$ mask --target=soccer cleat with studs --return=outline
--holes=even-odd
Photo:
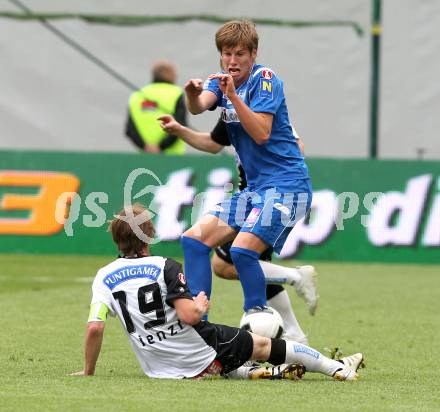
[[[277,366],[257,367],[249,372],[249,379],[257,379],[280,380],[282,379],[287,380],[300,380],[305,372],[305,367],[300,364],[282,364]]]
[[[337,360],[342,363],[343,367],[334,373],[333,378],[336,380],[359,380],[359,376],[356,371],[361,367],[363,367],[363,357],[362,353],[357,353],[352,355],[341,358]]]
[[[349,356],[341,357],[338,361],[349,367],[356,372],[360,367],[364,367],[363,361],[363,357],[362,353],[357,353]]]
[[[342,381],[354,381],[359,379],[359,375],[351,369],[348,367],[343,367],[334,373],[333,377],[335,380]]]

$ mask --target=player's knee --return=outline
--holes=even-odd
[[[252,334],[253,341],[253,345],[252,360],[267,361],[269,358],[271,351],[271,339],[266,337],[263,337],[258,335]]]
[[[215,254],[214,254],[211,260],[212,268],[215,275],[221,278],[226,279],[237,279],[237,274],[234,266],[220,258]]]
[[[194,228],[190,227],[192,228],[187,229],[181,236],[182,239],[184,237],[196,239]]]
[[[239,267],[239,265],[243,265],[252,264],[255,262],[258,262],[259,254],[256,252],[250,249],[246,249],[239,247],[231,247],[230,252],[232,261],[236,267]]]
[[[180,241],[184,252],[209,254],[211,248],[205,244],[201,241],[191,236],[187,236],[185,232],[181,237]]]

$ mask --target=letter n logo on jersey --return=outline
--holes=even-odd
[[[273,97],[273,93],[272,82],[271,80],[267,80],[263,78],[261,78],[260,81],[260,96],[261,98],[272,99]]]

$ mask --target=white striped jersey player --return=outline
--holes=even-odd
[[[205,341],[193,327],[180,321],[177,316],[172,301],[177,298],[192,299],[180,264],[172,259],[155,256],[138,258],[119,258],[98,271],[92,286],[93,295],[89,321],[104,321],[108,312],[113,316],[118,315],[144,373],[150,377],[159,378],[179,378],[196,376],[210,365],[216,356],[216,351],[210,346]]]

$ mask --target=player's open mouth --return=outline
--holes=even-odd
[[[228,69],[229,73],[229,74],[233,75],[231,76],[238,75],[240,73],[240,69],[238,68],[230,68]]]

